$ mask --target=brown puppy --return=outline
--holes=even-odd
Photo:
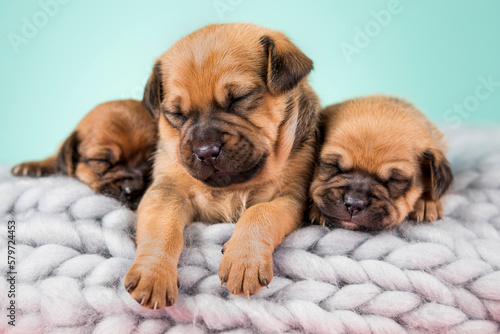
[[[251,295],[270,283],[273,277],[272,258],[273,251],[286,235],[298,227],[303,218],[314,157],[315,134],[319,109],[318,99],[305,78],[312,68],[312,62],[281,33],[250,24],[219,24],[207,26],[181,39],[158,59],[145,91],[144,101],[151,111],[158,115],[160,138],[154,168],[153,184],[148,190],[139,206],[136,257],[124,280],[125,287],[142,306],[154,309],[172,305],[178,297],[178,281],[177,266],[183,245],[184,226],[194,220],[217,222],[237,222],[232,237],[223,247],[224,254],[219,267],[219,276],[231,293]]]
[[[310,196],[314,203],[309,216],[313,220],[350,229],[384,229],[401,223],[407,216],[418,221],[432,221],[443,217],[443,209],[440,199],[446,191],[453,179],[449,164],[445,156],[445,140],[441,132],[420,112],[407,102],[394,98],[382,96],[373,96],[352,100],[330,106],[323,110],[321,118],[322,145],[318,162],[310,189]]]
[[[139,101],[131,100],[106,102],[99,105],[85,116],[72,133],[61,146],[57,154],[42,161],[28,162],[15,166],[12,170],[13,175],[38,177],[57,173],[77,178],[90,187],[96,192],[114,197],[131,208],[135,209],[148,184],[152,168],[151,159],[157,140],[157,126],[155,121],[148,111]]]

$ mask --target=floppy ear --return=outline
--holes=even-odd
[[[142,103],[154,118],[158,118],[160,114],[160,106],[162,101],[163,95],[162,83],[161,78],[161,65],[160,61],[157,61],[154,66],[151,74],[146,85],[143,97]]]
[[[65,141],[60,148],[56,158],[55,168],[57,173],[70,176],[74,176],[77,163],[78,163],[80,156],[78,152],[78,147],[80,142],[78,138],[78,132],[74,131]]]
[[[260,38],[260,42],[264,47],[266,51],[267,63],[267,67],[266,80],[269,91],[273,94],[281,94],[295,87],[301,79],[305,77],[313,68],[312,60],[304,54],[284,35],[280,33],[273,33],[273,36],[265,35]]]
[[[425,192],[432,200],[436,200],[443,196],[450,186],[453,180],[453,175],[448,161],[441,151],[437,151],[425,150],[423,153],[423,172],[425,187]]]

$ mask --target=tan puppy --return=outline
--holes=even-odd
[[[314,157],[315,134],[319,109],[318,99],[305,78],[312,68],[312,62],[281,33],[249,24],[208,25],[180,40],[158,59],[145,91],[144,101],[151,111],[158,115],[160,139],[155,162],[153,184],[146,193],[138,209],[137,251],[135,259],[124,280],[125,287],[141,305],[154,309],[172,305],[178,297],[178,281],[177,266],[183,245],[183,229],[193,220],[216,222],[237,222],[232,238],[223,246],[224,253],[219,269],[219,275],[231,293],[251,295],[270,283],[273,277],[272,258],[273,251],[286,235],[298,227],[303,218]]]
[[[322,112],[321,126],[323,141],[318,162],[310,189],[310,196],[315,204],[310,211],[310,218],[330,225],[353,229],[384,229],[401,223],[407,216],[418,221],[432,221],[443,217],[443,209],[440,199],[449,187],[453,179],[449,164],[445,156],[445,140],[441,132],[420,112],[407,102],[394,98],[382,96],[373,96],[348,101],[325,108]]]
[[[157,127],[154,119],[140,101],[130,100],[106,102],[99,105],[85,116],[72,133],[61,146],[57,154],[42,161],[28,162],[16,166],[11,170],[14,175],[36,177],[50,175],[56,173],[75,177],[90,187],[96,192],[114,197],[133,209],[136,208],[149,182],[152,167],[151,159],[157,140]]]

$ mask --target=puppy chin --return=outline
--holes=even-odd
[[[369,227],[366,223],[361,222],[357,219],[348,218],[344,219],[340,218],[329,217],[323,214],[322,214],[326,222],[326,226],[330,227],[341,228],[350,230],[363,231],[377,230],[381,230],[382,228],[371,225]]]
[[[121,196],[118,199],[121,203],[130,209],[134,211],[137,210],[139,204],[142,197],[142,194],[141,196],[133,199],[130,199],[123,196]]]
[[[132,196],[127,196],[121,191],[117,185],[113,184],[102,185],[91,187],[95,192],[103,195],[118,200],[122,204],[132,210],[137,210],[138,206],[144,192],[143,190],[141,193],[138,192]]]
[[[231,171],[219,170],[217,165],[213,166],[200,166],[202,171],[198,170],[193,172],[192,169],[188,168],[191,175],[210,187],[221,188],[227,187],[234,184],[241,184],[249,181],[255,177],[263,167],[267,159],[267,155],[263,155],[251,168],[241,171]]]
[[[391,217],[387,216],[383,216],[380,214],[370,214],[368,211],[359,215],[351,216],[348,214],[343,212],[338,208],[333,205],[326,204],[326,206],[317,206],[318,209],[324,221],[326,226],[334,228],[340,228],[359,231],[377,231],[385,229],[393,225]]]

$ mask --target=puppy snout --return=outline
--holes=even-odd
[[[208,146],[204,146],[197,148],[194,149],[194,153],[197,159],[207,165],[215,165],[220,154],[221,150],[221,145],[219,144],[214,144],[216,145]]]
[[[198,161],[199,161],[206,165],[211,166],[215,165],[221,154],[222,143],[221,142],[221,133],[219,129],[215,126],[209,123],[201,123],[194,127],[192,131],[192,151]]]
[[[127,179],[123,181],[120,185],[121,191],[123,195],[124,196],[128,199],[134,199],[140,196],[142,193],[144,187],[144,183],[142,179],[138,178],[133,178],[135,179]]]
[[[359,198],[348,196],[347,195],[344,201],[344,204],[348,213],[352,216],[354,216],[364,209],[365,209],[368,204],[366,200],[358,197]]]

